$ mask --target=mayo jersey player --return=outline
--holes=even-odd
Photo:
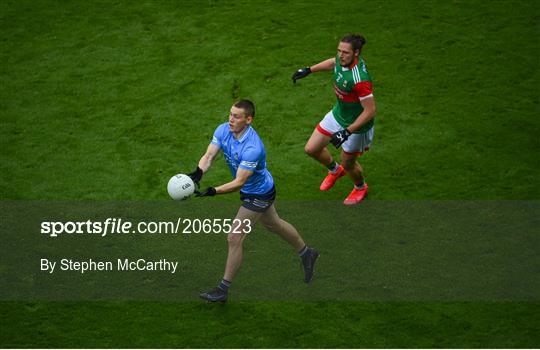
[[[318,124],[304,148],[306,153],[328,169],[328,173],[319,187],[321,191],[328,191],[333,187],[337,180],[347,174],[354,184],[354,188],[344,201],[344,205],[354,205],[359,203],[367,196],[368,186],[364,178],[363,170],[358,161],[358,157],[371,148],[374,132],[374,120],[376,109],[371,79],[361,54],[363,47],[366,43],[366,39],[360,34],[348,34],[341,39],[337,48],[337,55],[309,67],[302,68],[295,71],[292,77],[293,83],[305,77],[314,72],[325,71],[333,71],[333,86],[337,99],[333,107]],[[336,162],[327,147],[330,142],[334,147],[342,149],[340,163]]]
[[[351,65],[344,67],[339,64],[339,58],[336,56],[336,61],[333,78],[334,82],[334,89],[336,94],[337,100],[332,110],[334,116],[336,120],[344,129],[355,121],[358,116],[362,113],[364,109],[359,101],[373,96],[371,77],[368,72],[364,60],[358,56]],[[360,127],[355,133],[364,133],[372,128],[375,119],[371,119],[370,121]]]

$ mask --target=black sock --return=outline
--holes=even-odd
[[[329,165],[326,166],[330,171],[335,172],[336,169],[337,171],[338,163],[337,165],[336,161],[332,161]]]
[[[226,293],[227,293],[229,288],[231,284],[231,282],[223,278],[219,284],[218,287],[220,289]]]
[[[364,181],[358,183],[356,183],[355,186],[356,189],[360,189],[363,188],[364,184]]]

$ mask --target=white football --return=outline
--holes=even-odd
[[[172,199],[177,200],[183,200],[187,198],[193,194],[195,190],[195,185],[192,179],[188,176],[184,174],[177,174],[170,179],[168,183],[167,188],[168,192]]]

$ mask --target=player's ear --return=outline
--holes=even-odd
[[[253,117],[252,116],[248,116],[246,117],[247,121],[247,124],[251,124],[251,123],[253,119]]]

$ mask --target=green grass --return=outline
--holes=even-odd
[[[370,187],[370,199],[458,200],[539,200],[539,137],[539,25],[540,5],[535,1],[508,1],[330,2],[246,1],[162,2],[5,1],[0,2],[0,155],[0,199],[50,199],[94,200],[167,199],[166,184],[172,174],[191,171],[206,147],[216,125],[224,121],[231,103],[239,97],[250,98],[258,105],[255,126],[266,144],[269,167],[276,180],[280,199],[343,199],[351,185],[343,180],[328,194],[316,190],[325,171],[302,152],[315,124],[331,107],[334,100],[329,74],[315,74],[293,85],[289,79],[294,70],[332,56],[341,35],[356,30],[368,37],[363,56],[373,77],[378,111],[374,146],[362,159]],[[538,304],[522,302],[386,302],[239,302],[222,308],[195,303],[49,302],[28,303],[3,301],[0,305],[2,313],[0,345],[14,347],[523,347],[539,347]],[[216,185],[228,177],[227,169],[219,162],[205,177],[202,185]]]
[[[292,85],[289,77],[294,69],[333,56],[339,36],[351,30],[363,31],[368,39],[364,55],[374,78],[378,110],[376,138],[373,150],[363,160],[375,199],[538,199],[538,159],[539,143],[533,131],[538,130],[538,43],[537,4],[533,2],[441,2],[360,4],[344,6],[343,11],[359,12],[358,27],[336,23],[337,7],[322,3],[272,5],[208,3],[197,5],[152,2],[143,4],[70,2],[61,6],[45,2],[4,2],[2,6],[2,180],[1,198],[142,199],[167,198],[163,189],[171,173],[191,170],[206,146],[215,126],[225,120],[230,103],[239,96],[253,99],[259,108],[255,125],[267,144],[269,165],[277,179],[282,198],[342,198],[348,184],[329,194],[299,190],[300,179],[306,186],[315,187],[324,171],[303,153],[303,146],[313,128],[333,104],[330,74],[319,73]],[[222,168],[207,175],[208,184],[219,182],[227,172]]]
[[[524,348],[536,346],[540,306],[537,302],[528,304],[478,302],[472,303],[365,303],[321,302],[313,303],[291,302],[270,302],[264,303],[246,302],[223,305],[209,305],[193,302],[176,303],[120,302],[49,302],[29,303],[3,303],[3,315],[12,321],[3,325],[4,347],[109,347],[120,348],[191,347],[195,348],[214,347],[234,348],[251,347],[317,348],[348,347],[393,348],[410,347],[435,348],[439,347],[452,348],[480,347],[485,348]]]

